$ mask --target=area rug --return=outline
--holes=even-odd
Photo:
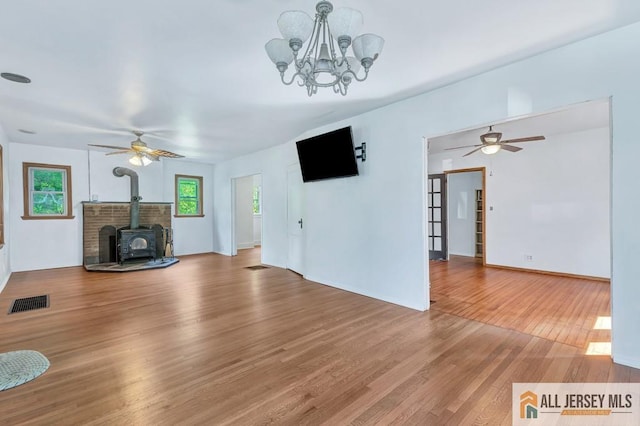
[[[6,390],[21,385],[34,379],[44,373],[49,368],[50,364],[47,358],[39,352],[30,350],[22,350],[4,353],[0,353],[0,391]]]

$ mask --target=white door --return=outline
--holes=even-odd
[[[288,216],[288,257],[287,268],[304,276],[303,260],[304,258],[304,225],[303,212],[304,196],[303,183],[299,164],[288,167],[287,185],[288,191],[287,196]]]

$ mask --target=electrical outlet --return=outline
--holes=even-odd
[[[525,261],[530,262],[534,261],[533,260],[533,255],[531,255],[525,254],[524,257]]]

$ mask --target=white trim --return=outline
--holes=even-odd
[[[418,311],[426,311],[428,308],[428,302],[424,301],[421,305],[419,301],[408,301],[375,292],[367,292],[362,289],[335,283],[329,283],[318,280],[308,276],[302,276],[305,280],[314,282],[314,283],[328,286],[343,290],[360,295],[377,299],[381,301],[390,303]]]
[[[0,294],[6,286],[11,276],[11,273],[9,273],[5,278],[1,284],[0,285]]]
[[[640,369],[640,358],[622,357],[617,356],[613,356],[612,358],[614,363],[631,367],[638,369]]]
[[[236,236],[236,200],[236,178],[230,178],[231,208],[231,232],[230,251],[229,255],[233,256],[237,255]]]
[[[428,215],[428,187],[427,183],[428,179],[428,139],[423,136],[422,139],[422,153],[423,163],[422,167],[423,171],[422,186],[422,239],[423,243],[422,247],[423,253],[423,297],[425,305],[425,310],[430,310],[430,292],[431,288],[430,283],[429,253],[428,246],[428,223],[427,219]]]

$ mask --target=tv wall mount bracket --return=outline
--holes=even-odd
[[[356,159],[361,159],[362,163],[366,161],[366,142],[364,142],[359,146],[354,148],[356,152]],[[360,151],[360,153],[357,152]]]

